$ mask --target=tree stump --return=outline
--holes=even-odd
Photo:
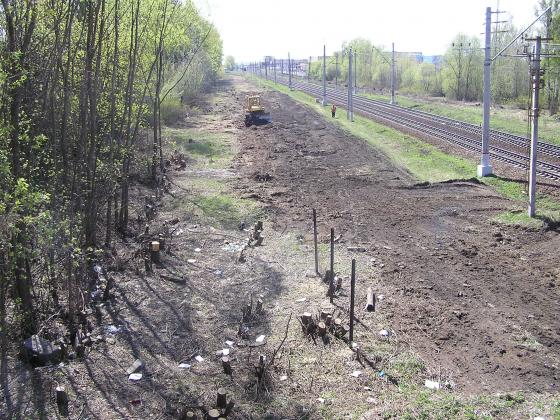
[[[232,370],[230,361],[229,357],[225,356],[223,356],[221,360],[223,369],[226,374],[231,376],[232,374]]]
[[[182,419],[185,420],[195,420],[196,418],[195,413],[191,411],[187,411],[183,414]]]
[[[216,404],[219,409],[225,409],[227,404],[227,394],[225,389],[221,388],[219,388],[217,392],[217,402]]]
[[[321,337],[325,335],[326,333],[326,326],[324,322],[322,321],[318,323],[318,333]]]
[[[215,409],[212,409],[208,411],[207,418],[210,420],[218,420],[221,416],[221,414],[219,410]]]
[[[66,416],[68,413],[68,396],[63,386],[57,386],[55,390],[56,397],[56,401],[59,412],[62,416]]]
[[[161,262],[160,261],[160,242],[158,241],[152,241],[150,245],[150,250],[151,258],[152,262],[157,263]]]

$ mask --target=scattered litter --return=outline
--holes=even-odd
[[[101,266],[96,264],[97,265],[94,265],[93,269],[96,273],[101,274],[102,272],[102,268]]]
[[[369,391],[373,391],[373,389],[367,386],[366,387],[365,385],[364,390]]]
[[[265,335],[259,335],[261,336],[257,337],[256,341],[257,343],[261,343],[264,342],[264,341],[266,337]]]
[[[378,295],[378,300],[381,301],[383,300],[385,296],[383,294],[379,294],[381,295]]]
[[[434,390],[440,389],[440,385],[439,382],[426,379],[425,382],[425,386],[430,389],[436,389]]]
[[[376,403],[376,399],[372,397],[368,397],[366,400],[366,402],[371,403],[369,404],[374,404]]]
[[[122,326],[121,326],[110,325],[105,327],[105,331],[110,334],[115,334],[119,333],[122,329]]]
[[[304,296],[303,298],[297,299],[296,302],[305,302],[307,300]]]
[[[288,377],[285,375],[284,375],[280,377],[280,380],[283,381],[287,380]]]
[[[388,337],[390,336],[390,332],[388,330],[384,329],[383,329],[379,331],[379,334],[383,337]]]
[[[194,252],[201,252],[202,251],[201,248],[196,248],[195,247]]]
[[[357,378],[358,377],[362,375],[362,371],[358,370],[355,371],[350,375]]]
[[[379,266],[380,268],[384,268],[385,264],[383,263],[382,262]]]
[[[193,264],[197,262],[197,260],[195,259],[187,259],[187,262]]]
[[[317,398],[317,401],[321,403],[325,403],[325,399],[323,398]]]
[[[129,375],[129,380],[134,381],[138,381],[142,379],[142,373],[133,373]]]
[[[222,276],[223,272],[220,270],[216,270],[215,269],[214,274],[218,276]]]
[[[352,342],[351,346],[353,349],[358,348],[358,344],[354,342]]]
[[[225,340],[225,344],[229,346],[229,347],[233,347],[235,343],[234,342],[234,341],[227,340],[226,342]]]
[[[533,420],[547,420],[543,417],[539,416],[536,417],[535,416]]]
[[[181,235],[184,231],[183,229],[179,229],[173,234],[176,236],[177,236]]]
[[[383,378],[385,376],[385,372],[382,370],[378,372],[378,376],[381,378]]]
[[[195,358],[195,360],[199,362],[203,362],[204,360],[204,358],[199,355],[198,354]]]
[[[216,356],[221,357],[221,356],[225,356],[229,355],[230,351],[229,348],[225,348],[225,349],[218,350],[216,353]]]
[[[101,296],[102,292],[101,290],[97,288],[97,289],[92,292],[91,294],[91,298],[95,300],[97,298],[100,296]]]
[[[184,369],[188,369],[192,366],[190,364],[184,363],[180,363],[178,366],[179,368]]]

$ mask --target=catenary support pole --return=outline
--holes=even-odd
[[[480,164],[477,168],[477,175],[480,177],[484,177],[492,174],[492,167],[490,161],[489,151],[490,129],[490,71],[491,61],[490,57],[491,41],[491,8],[487,6],[486,11],[485,46],[485,55],[483,73],[483,116],[482,139],[482,155]]]
[[[336,52],[335,55],[336,59],[335,72],[335,90],[338,86],[338,52]]]
[[[334,228],[331,228],[330,245],[330,268],[329,289],[329,293],[330,303],[333,303],[334,293],[334,238]]]
[[[327,102],[326,79],[326,45],[324,45],[323,52],[323,70],[322,74],[323,92],[322,105],[325,106],[329,103]]]
[[[539,99],[540,75],[541,36],[537,36],[531,69],[532,86],[533,90],[532,103],[531,143],[529,181],[529,202],[528,213],[529,217],[534,217],[536,212],[535,206],[536,192],[536,175],[537,153],[538,129]]]
[[[357,52],[354,52],[354,66],[353,70],[354,78],[354,94],[357,94]]]
[[[347,86],[348,90],[347,109],[347,119],[351,121],[353,121],[353,117],[352,100],[353,100],[352,93],[352,48],[350,48],[349,51],[349,58],[348,77],[348,81]]]
[[[395,98],[395,81],[396,77],[395,58],[395,54],[394,43],[392,43],[392,52],[391,73],[391,104],[395,104],[396,103]]]
[[[289,85],[289,89],[292,90],[292,74],[290,53],[288,53],[288,69]]]

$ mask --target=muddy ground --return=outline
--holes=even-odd
[[[387,297],[379,309],[390,316],[392,328],[406,336],[412,345],[426,360],[447,370],[459,388],[469,392],[523,389],[536,391],[557,390],[560,383],[560,322],[556,314],[560,306],[558,256],[560,237],[556,231],[538,232],[492,225],[488,220],[496,213],[507,210],[512,204],[487,187],[474,182],[456,182],[431,185],[421,185],[360,139],[349,136],[283,94],[267,91],[264,97],[274,119],[273,126],[247,130],[242,138],[238,169],[242,175],[240,190],[261,199],[271,207],[276,229],[287,227],[307,232],[311,208],[319,209],[321,231],[333,227],[342,237],[339,244],[364,246],[367,255],[383,262],[380,277],[381,286]]]
[[[62,384],[69,394],[69,419],[178,418],[188,410],[201,419],[216,405],[216,390],[222,386],[235,403],[229,419],[402,418],[483,416],[513,418],[511,407],[525,400],[509,394],[471,410],[469,401],[448,407],[446,401],[515,390],[532,395],[558,395],[560,323],[556,315],[559,308],[558,232],[525,230],[493,225],[487,220],[513,205],[492,190],[471,181],[422,185],[364,142],[349,135],[283,94],[258,88],[238,76],[221,82],[213,95],[187,114],[184,121],[166,134],[168,158],[184,153],[185,169],[172,158],[169,193],[157,202],[157,215],[149,223],[150,236],[167,238],[160,262],[147,273],[139,250],[145,237],[144,198],[155,193],[146,186],[134,185],[131,228],[134,233],[108,253],[103,263],[116,284],[107,302],[94,298],[86,310],[92,342],[82,358],[67,359],[60,365],[30,369],[17,358],[17,343],[3,357],[8,374],[2,377],[3,400],[0,406],[0,418],[59,418],[53,388]],[[334,301],[334,315],[348,322],[350,259],[357,258],[357,319],[355,341],[373,364],[358,360],[345,341],[330,335],[324,340],[304,336],[297,315],[309,310],[314,316],[328,305],[324,281],[313,275],[312,210],[318,209],[320,272],[327,268],[329,228],[336,229],[335,269],[343,278],[342,288]],[[243,95],[260,91],[274,121],[271,125],[247,128],[243,125]],[[241,262],[238,255],[257,219],[264,221],[263,246],[248,247]],[[376,313],[364,311],[366,287],[373,287],[378,297]],[[264,309],[241,323],[243,308],[261,298]],[[137,359],[143,360],[142,379],[133,382],[125,371]],[[254,365],[263,354],[269,363],[264,380],[257,384]],[[225,375],[217,351],[229,349],[233,375]],[[445,384],[446,389],[431,391],[424,387],[425,378]],[[537,408],[521,409],[525,416],[543,414]]]

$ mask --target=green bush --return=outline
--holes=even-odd
[[[174,98],[168,97],[162,102],[160,111],[162,120],[165,125],[172,126],[176,124],[183,119],[184,115],[184,110],[179,98]]]

